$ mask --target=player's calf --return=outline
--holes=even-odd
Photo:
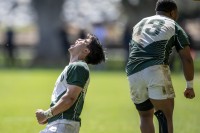
[[[167,120],[164,114],[161,110],[156,111],[154,114],[157,118],[159,123],[159,133],[168,133],[168,129]]]

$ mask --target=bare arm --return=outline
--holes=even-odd
[[[186,81],[191,81],[192,83],[194,76],[194,67],[193,60],[190,53],[190,49],[188,45],[187,47],[186,47],[183,49],[179,51],[179,56],[180,56],[183,68],[183,70]],[[186,87],[184,94],[184,95],[186,98],[190,98],[191,99],[195,97],[195,93],[194,92],[193,87]]]
[[[188,45],[187,47],[186,47],[183,49],[179,51],[179,55],[181,59],[182,62],[184,75],[186,80],[189,81],[193,80],[194,76],[194,69],[193,60],[190,53],[190,49]]]
[[[69,85],[68,88],[68,90],[61,98],[52,108],[52,114],[55,115],[56,115],[63,112],[68,109],[74,104],[80,93],[82,89],[83,88],[73,85]]]
[[[36,116],[39,124],[44,124],[46,123],[48,118],[47,117],[45,114],[45,112],[50,111],[53,116],[57,115],[58,114],[63,112],[71,107],[75,102],[82,90],[82,88],[78,86],[74,85],[68,85],[68,87],[67,91],[60,99],[51,109],[52,110],[43,111],[45,110],[39,109],[36,111]]]

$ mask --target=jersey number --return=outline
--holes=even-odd
[[[145,33],[151,36],[155,36],[159,34],[161,30],[161,28],[165,23],[165,21],[163,20],[158,19],[154,19],[152,20],[147,23],[148,25],[152,25],[152,27],[150,28],[146,28],[144,29]],[[145,25],[147,20],[143,20],[140,24],[138,30],[136,34],[139,35],[141,35],[142,29],[143,31],[144,25]]]

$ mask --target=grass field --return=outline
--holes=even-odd
[[[0,71],[0,133],[37,133],[46,126],[37,125],[35,117],[35,110],[38,108],[48,109],[51,94],[54,86],[54,83],[61,70],[46,70],[36,69],[28,70],[4,69]],[[136,110],[129,97],[128,81],[124,72],[92,72],[91,77],[91,81],[86,98],[84,109],[81,116],[82,118],[82,124],[80,133],[139,133],[139,119]],[[185,99],[183,96],[183,92],[185,85],[185,81],[182,74],[173,74],[172,77],[176,93],[176,97],[174,117],[174,121],[175,133],[200,133],[200,128],[199,124],[200,116],[200,98],[199,100],[200,92],[200,75],[196,73],[195,78],[196,99],[192,100]],[[154,123],[157,123],[156,118]]]

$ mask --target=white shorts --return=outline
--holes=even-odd
[[[61,119],[63,120],[57,120],[47,125],[45,129],[41,131],[39,132],[41,133],[79,133],[80,126],[80,122],[73,121],[69,120]]]
[[[164,99],[173,98],[175,97],[175,93],[173,88],[170,74],[170,70],[168,66],[166,65],[156,65],[147,68],[143,70],[133,74],[129,76],[128,77],[130,89],[131,98],[134,103],[137,104],[143,103],[145,101],[150,98],[153,99],[161,100]]]

